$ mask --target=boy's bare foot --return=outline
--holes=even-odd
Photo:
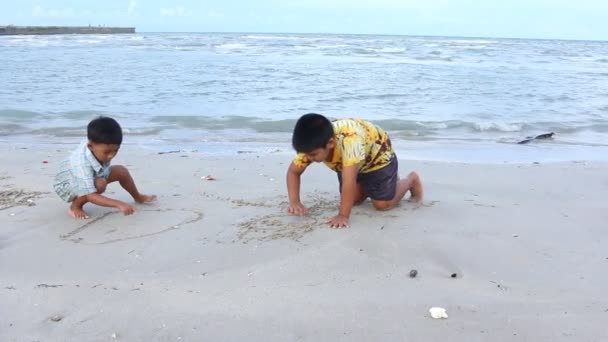
[[[140,194],[138,197],[134,198],[136,202],[141,204],[146,203],[150,203],[156,201],[157,197],[156,195],[146,195]]]
[[[72,217],[76,219],[88,219],[89,217],[83,209],[82,207],[73,206],[72,204],[68,210],[68,214]]]
[[[423,196],[421,195],[415,195],[417,196],[412,195],[408,200],[408,202],[414,203],[418,203],[422,202],[423,198]]]
[[[418,203],[422,201],[424,196],[424,192],[423,188],[422,183],[419,176],[416,172],[411,172],[407,178],[410,182],[409,190],[411,195],[408,201],[414,203]]]

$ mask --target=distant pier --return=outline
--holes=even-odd
[[[116,27],[94,26],[15,26],[0,26],[0,35],[43,35],[66,34],[130,34],[135,33],[135,27]]]

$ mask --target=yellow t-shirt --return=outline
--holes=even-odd
[[[365,120],[351,118],[339,119],[332,122],[336,143],[332,160],[324,162],[329,168],[340,173],[344,166],[359,165],[359,173],[366,173],[378,170],[388,165],[394,156],[394,153],[389,136],[384,130],[373,124]],[[298,167],[307,167],[312,162],[302,153],[298,153],[293,162]]]

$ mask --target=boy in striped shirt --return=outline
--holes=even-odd
[[[157,196],[140,194],[127,168],[120,165],[111,166],[110,162],[117,154],[123,139],[121,126],[113,119],[108,117],[99,117],[89,123],[87,129],[87,137],[69,157],[61,163],[59,171],[55,178],[54,186],[55,192],[65,201],[71,204],[67,214],[77,219],[88,219],[87,215],[83,208],[86,203],[92,203],[100,206],[117,208],[125,215],[132,215],[136,209],[131,205],[121,201],[109,198],[103,195],[108,184],[117,181],[133,198],[138,203],[147,203],[155,200]]]

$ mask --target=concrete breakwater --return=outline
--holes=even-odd
[[[41,35],[64,34],[124,34],[135,33],[135,27],[119,27],[85,26],[9,26],[0,26],[0,35]]]

